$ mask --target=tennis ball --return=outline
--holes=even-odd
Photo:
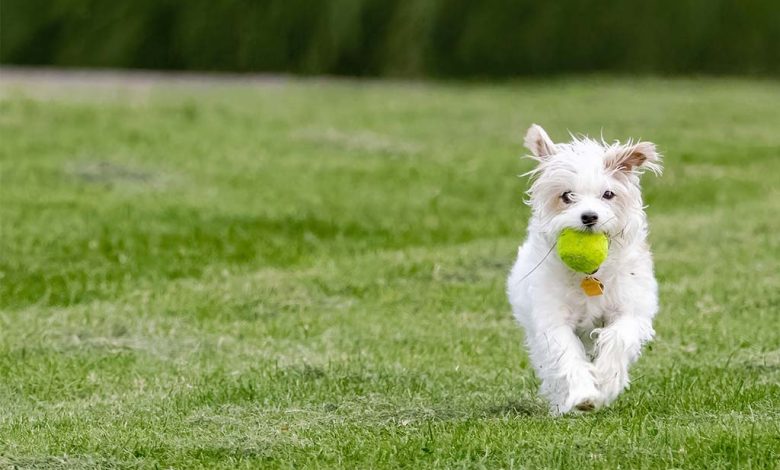
[[[608,249],[608,240],[605,234],[601,233],[576,231],[578,230],[567,228],[562,231],[559,235],[557,243],[557,252],[561,260],[571,269],[578,272],[589,274],[595,272],[607,257]]]

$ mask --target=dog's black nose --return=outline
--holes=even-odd
[[[598,219],[598,215],[594,212],[590,211],[588,212],[584,212],[581,216],[582,223],[586,226],[590,227],[596,224],[596,223]]]

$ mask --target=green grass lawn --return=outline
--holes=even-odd
[[[417,468],[426,467],[778,468],[780,441],[780,82],[727,80],[643,80],[587,78],[490,85],[298,80],[87,84],[5,80],[0,91],[1,222],[0,297],[0,466],[41,467],[246,468],[271,467]],[[526,182],[516,176],[531,168],[520,143],[530,122],[542,123],[555,139],[565,140],[567,130],[615,138],[639,137],[656,142],[667,159],[664,177],[645,176],[645,191],[663,307],[656,321],[657,338],[633,369],[633,386],[609,410],[555,419],[548,416],[504,294],[504,283],[530,212],[522,203]]]

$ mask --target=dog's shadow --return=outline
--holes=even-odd
[[[484,415],[488,417],[538,417],[547,416],[549,413],[547,407],[538,400],[530,399],[525,400],[512,400],[500,405],[494,405],[487,407],[484,411]]]

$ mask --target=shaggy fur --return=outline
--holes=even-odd
[[[611,404],[629,384],[628,368],[639,357],[643,345],[654,337],[652,320],[658,309],[657,288],[650,251],[646,241],[648,230],[639,184],[640,174],[645,170],[660,174],[660,156],[651,142],[608,143],[584,137],[574,137],[570,143],[555,144],[540,126],[532,125],[527,132],[525,144],[539,165],[529,173],[532,183],[528,193],[532,213],[526,241],[519,248],[517,260],[508,279],[507,291],[515,316],[525,330],[530,358],[541,381],[541,394],[548,398],[553,414],[563,414],[575,410],[587,411]],[[585,275],[569,270],[553,251],[560,230],[568,227],[580,230],[593,230],[605,233],[610,241],[608,258],[593,275],[604,284],[604,295],[588,297],[579,286]]]

